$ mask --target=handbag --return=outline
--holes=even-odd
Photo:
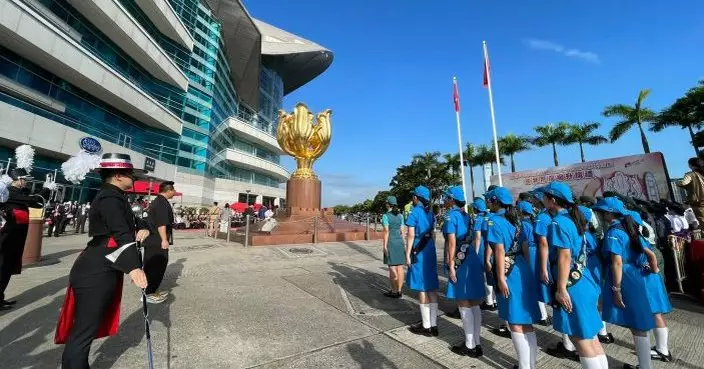
[[[580,280],[581,280],[584,274],[584,270],[586,269],[587,251],[587,245],[586,234],[582,236],[582,246],[579,254],[576,261],[572,263],[568,276],[568,279],[566,285],[568,289],[574,285]],[[551,299],[553,308],[559,308],[562,306],[556,301],[555,297],[557,290],[557,283],[550,283],[550,289]],[[555,266],[555,263],[551,263],[551,266]]]

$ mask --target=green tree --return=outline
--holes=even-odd
[[[583,148],[583,144],[596,145],[607,143],[608,141],[605,137],[594,133],[600,126],[600,123],[596,122],[588,122],[580,124],[570,125],[567,135],[566,142],[569,144],[577,143],[580,149],[581,161],[585,163],[585,157]]]
[[[496,154],[493,145],[485,145],[483,144],[476,147],[477,152],[475,158],[477,164],[482,166],[486,164],[490,164],[491,175],[494,176],[494,165],[496,162]],[[499,160],[501,165],[504,165],[504,158],[500,156]]]
[[[514,172],[516,171],[515,165],[514,154],[525,151],[529,150],[531,146],[531,139],[527,136],[517,136],[511,133],[499,139],[498,142],[500,153],[510,156],[511,167],[511,171]]]
[[[391,195],[390,191],[378,191],[371,203],[371,212],[378,214],[382,214],[386,212],[386,204],[387,198]]]
[[[333,208],[333,210],[334,214],[339,215],[346,214],[350,213],[350,206],[344,205],[335,205]]]
[[[678,127],[688,130],[695,152],[699,155],[699,140],[695,138],[695,134],[694,129],[700,130],[704,124],[704,81],[699,81],[698,85],[690,89],[684,96],[679,98],[670,106],[659,113],[654,122],[651,123],[650,130],[654,132],[659,132],[668,127]]]
[[[454,154],[444,153],[443,157],[445,164],[450,172],[453,174],[460,175],[460,167],[461,163],[460,162],[459,154]]]
[[[441,161],[441,154],[438,152],[426,152],[428,153],[414,155],[413,159],[409,165],[403,165],[397,168],[396,173],[389,183],[391,194],[397,197],[399,204],[406,204],[410,199],[414,188],[419,185],[424,185],[430,189],[432,200],[439,199],[440,195],[445,188],[451,184],[455,184],[459,182],[459,174],[449,172],[446,162]]]
[[[538,135],[538,136],[533,139],[533,144],[539,147],[544,147],[549,145],[552,147],[554,163],[555,167],[559,166],[558,155],[557,156],[556,146],[565,144],[569,128],[569,124],[563,122],[556,124],[549,124],[535,127],[534,129]]]
[[[644,123],[656,121],[656,114],[650,109],[643,107],[643,103],[650,93],[650,89],[642,89],[639,94],[634,105],[619,104],[607,106],[602,113],[605,117],[617,117],[622,119],[614,125],[609,134],[609,138],[612,143],[622,137],[625,133],[636,125],[638,126],[640,132],[643,148],[645,153],[650,153],[649,143],[642,126]]]

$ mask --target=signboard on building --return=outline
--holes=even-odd
[[[146,157],[145,156],[144,169],[145,170],[149,172],[154,172],[156,163],[156,161],[154,158]]]
[[[102,151],[102,146],[98,140],[92,137],[86,137],[80,138],[79,143],[79,147],[86,152],[92,154],[100,154]]]
[[[612,158],[581,163],[570,165],[504,174],[502,178],[504,186],[510,189],[516,198],[520,192],[526,192],[554,181],[566,182],[571,188],[575,197],[586,195],[592,197],[602,196],[603,192],[610,191],[616,192],[622,195],[638,199],[658,201],[662,199],[671,200],[671,190],[665,166],[663,155],[659,152],[647,154]],[[491,184],[498,184],[498,176],[494,175],[491,180]]]

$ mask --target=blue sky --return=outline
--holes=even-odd
[[[581,122],[594,120],[602,123],[601,133],[606,135],[615,121],[599,115],[605,105],[634,102],[640,88],[653,89],[646,105],[659,111],[704,77],[703,21],[704,3],[689,1],[624,0],[616,1],[482,1],[361,0],[351,1],[308,0],[249,0],[244,3],[253,16],[331,49],[336,56],[331,67],[315,80],[286,97],[284,106],[289,111],[298,100],[307,103],[312,110],[333,109],[331,146],[314,168],[323,181],[323,205],[351,204],[374,195],[379,190],[387,189],[396,167],[409,162],[413,154],[429,151],[458,152],[452,97],[452,77],[456,75],[460,83],[462,131],[463,140],[479,144],[491,141],[491,129],[487,92],[482,86],[482,40],[488,41],[498,134],[533,134],[533,126],[559,121]],[[659,133],[647,133],[652,151],[663,151],[671,177],[679,177],[687,170],[686,160],[694,154],[687,132],[674,127]],[[638,132],[633,129],[616,143],[586,148],[587,160],[643,153]],[[516,155],[517,171],[552,166],[552,154],[548,147]],[[557,148],[561,165],[579,161],[577,145]],[[296,165],[286,158],[283,163],[291,169]]]

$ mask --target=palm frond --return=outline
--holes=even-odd
[[[623,104],[618,104],[614,105],[610,105],[604,108],[602,115],[606,117],[620,117],[626,120],[634,120],[635,110],[632,106],[630,106]]]
[[[619,139],[622,136],[636,124],[636,122],[629,120],[626,120],[616,123],[609,133],[609,138],[612,143]]]
[[[638,110],[640,109],[644,101],[650,94],[651,90],[646,88],[647,89],[642,89],[639,93],[639,95],[636,101],[635,107],[637,111]]]
[[[586,138],[583,142],[591,145],[598,145],[603,144],[608,142],[608,141],[604,136],[598,135],[594,135],[596,136],[590,136]]]

